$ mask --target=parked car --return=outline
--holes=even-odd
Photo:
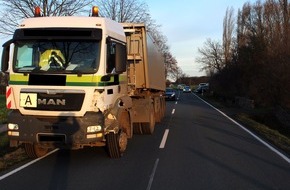
[[[209,86],[209,83],[201,83],[200,82],[199,87],[208,86]]]
[[[165,95],[165,100],[176,100],[176,91],[174,89],[170,88],[166,88]]]
[[[183,88],[183,92],[186,93],[190,93],[191,92],[191,88],[188,86],[186,86]]]
[[[196,88],[194,92],[197,93],[201,94],[207,92],[209,90],[209,86],[208,83],[204,83],[207,85],[199,85],[197,88],[197,90]]]

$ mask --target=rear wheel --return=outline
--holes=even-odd
[[[33,143],[25,143],[24,146],[26,153],[30,158],[38,158],[43,156],[47,154],[49,150],[48,148],[41,147],[39,144],[35,143],[31,144]]]
[[[141,124],[142,126],[142,130],[143,134],[153,134],[155,126],[155,118],[154,109],[153,105],[150,107],[150,111],[149,122],[146,122]]]
[[[154,113],[155,117],[155,121],[157,122],[160,122],[162,118],[161,107],[161,105],[157,111],[154,110],[155,114]]]
[[[142,128],[141,123],[137,122],[139,123],[133,123],[133,130],[134,134],[136,134],[140,135],[144,132],[142,132]]]
[[[161,103],[162,101],[162,119],[165,115],[166,109],[166,103],[165,98],[162,98]]]
[[[125,133],[121,131],[122,132],[120,132],[116,134],[112,132],[106,135],[107,145],[108,153],[111,158],[120,158],[123,154],[126,149],[127,145],[127,137],[126,133]]]

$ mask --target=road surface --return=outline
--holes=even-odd
[[[37,189],[43,190],[48,189],[55,190],[88,189],[112,190],[122,189],[131,190],[157,190],[228,189],[290,189],[290,161],[288,157],[272,146],[246,131],[240,126],[207,104],[191,93],[180,93],[178,101],[167,102],[166,118],[156,126],[154,134],[150,136],[135,135],[129,142],[125,155],[120,159],[110,159],[103,148],[89,148],[75,151],[59,150],[44,158],[37,160],[9,173],[0,173],[0,190]]]

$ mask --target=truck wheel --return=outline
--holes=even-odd
[[[25,143],[24,146],[26,153],[30,158],[38,158],[43,156],[47,154],[49,150],[48,148],[44,148],[39,145],[40,144],[32,143],[34,144],[29,143]]]
[[[123,154],[126,149],[127,145],[127,137],[126,133],[122,132],[116,134],[112,132],[106,135],[107,145],[108,153],[111,158],[120,158]]]
[[[129,112],[125,111],[122,111],[119,116],[119,123],[121,130],[127,134],[127,138],[132,138],[132,134],[131,121],[130,117]]]
[[[166,107],[166,102],[164,98],[162,98],[161,101],[161,106],[162,104],[161,110],[162,114],[161,114],[163,119],[164,115],[165,117]]]
[[[154,113],[155,117],[155,121],[157,122],[161,122],[162,117],[161,113],[162,115],[161,110],[161,106],[157,112],[156,110],[156,113],[154,109],[155,114]]]
[[[139,123],[133,123],[133,130],[134,134],[141,135],[142,133],[142,128],[141,123],[137,122]]]
[[[149,135],[153,134],[155,126],[155,120],[154,109],[152,105],[150,112],[150,115],[149,122],[146,122],[141,124],[142,126],[142,130],[143,134],[149,134]]]

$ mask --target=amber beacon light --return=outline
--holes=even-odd
[[[40,17],[42,15],[40,13],[41,11],[39,6],[35,7],[34,17]]]
[[[98,17],[99,15],[98,14],[99,10],[97,6],[93,6],[92,9],[92,16],[94,17]]]

